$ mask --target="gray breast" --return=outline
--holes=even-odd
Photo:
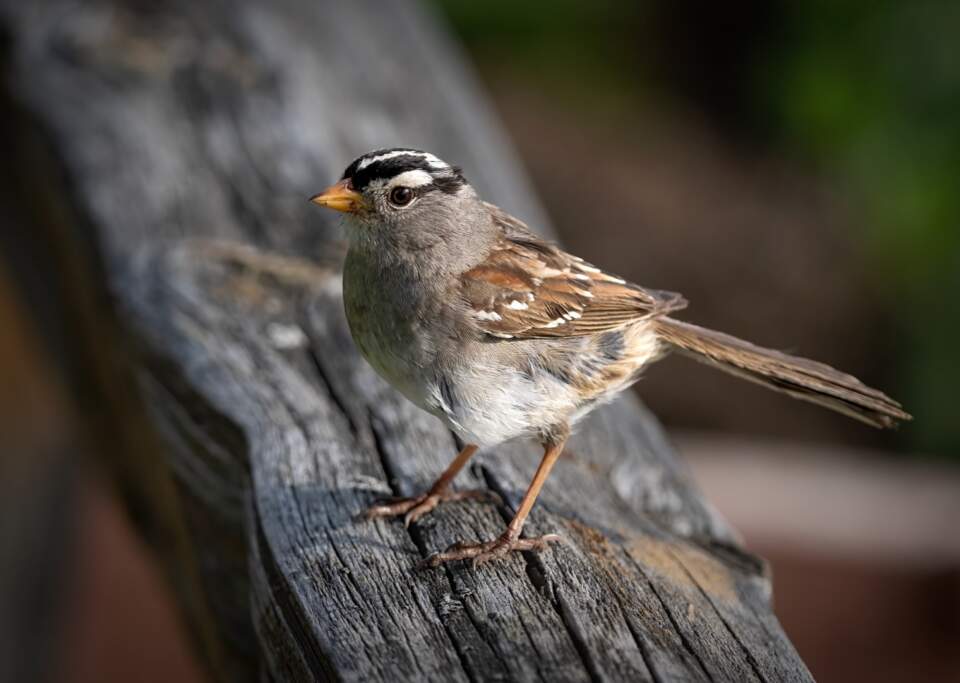
[[[387,268],[361,253],[352,249],[348,253],[343,275],[345,313],[355,342],[363,355],[379,374],[418,405],[426,408],[427,388],[435,355],[435,346],[428,327],[424,325],[425,313],[423,301],[415,282],[406,274]]]

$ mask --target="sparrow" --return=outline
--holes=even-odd
[[[485,497],[482,491],[452,491],[449,484],[479,448],[489,448],[515,437],[534,437],[544,448],[543,458],[510,523],[497,539],[458,543],[426,559],[429,567],[455,560],[472,560],[475,565],[520,550],[540,550],[559,536],[521,537],[524,522],[577,421],[637,381],[646,366],[674,350],[763,386],[831,409],[880,428],[911,418],[892,398],[827,365],[758,346],[732,336],[673,318],[688,302],[679,294],[634,285],[538,237],[523,222],[480,198],[459,169],[428,152],[399,148],[372,151],[351,162],[338,182],[310,199],[313,203],[344,213],[349,245],[343,271],[343,302],[353,340],[371,366],[414,404],[444,421],[465,446],[430,488],[421,495],[374,506],[367,512],[370,518],[404,515],[405,525],[413,523],[445,501]]]

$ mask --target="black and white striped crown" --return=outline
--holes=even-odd
[[[371,183],[377,181],[387,181],[405,173],[415,172],[412,177],[420,177],[424,180],[417,185],[432,184],[446,193],[456,193],[466,182],[459,168],[453,166],[430,153],[419,150],[404,148],[394,148],[373,151],[363,155],[351,163],[344,172],[342,179],[349,179],[354,189],[361,192]]]

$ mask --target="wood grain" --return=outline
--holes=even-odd
[[[75,215],[78,239],[94,244],[113,305],[136,352],[136,374],[178,485],[179,512],[192,540],[189,558],[201,577],[205,604],[186,609],[214,615],[218,649],[229,665],[210,668],[224,680],[548,680],[553,681],[810,680],[809,674],[770,611],[770,584],[761,562],[739,550],[735,536],[695,490],[653,417],[629,395],[598,411],[585,423],[558,464],[528,522],[529,533],[559,533],[567,541],[545,553],[518,555],[475,571],[460,565],[416,572],[419,559],[459,539],[493,539],[518,503],[539,456],[536,446],[519,442],[481,455],[456,483],[463,487],[489,486],[504,498],[505,506],[467,502],[445,505],[407,530],[398,521],[361,521],[356,515],[380,496],[413,493],[427,486],[457,452],[451,434],[384,384],[357,355],[342,318],[336,225],[305,201],[362,151],[400,144],[426,148],[459,164],[484,196],[547,232],[549,228],[463,59],[432,15],[411,2],[171,2],[149,9],[134,3],[2,0],[0,18],[9,36],[8,87],[12,97],[33,115],[56,153],[61,175],[41,179]]]

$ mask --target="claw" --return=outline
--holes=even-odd
[[[428,494],[413,507],[404,515],[404,524],[405,528],[409,528],[410,524],[418,520],[419,518],[435,509],[441,501],[441,496],[434,494]]]
[[[456,501],[471,499],[497,503],[502,502],[499,496],[492,492],[481,490],[466,490],[464,491],[442,491],[438,493],[427,493],[414,497],[395,499],[394,501],[375,505],[367,509],[363,515],[365,519],[387,518],[403,515],[405,528],[435,509],[441,502]]]
[[[517,551],[544,550],[550,543],[563,541],[558,534],[547,534],[541,537],[529,538],[513,538],[508,531],[493,541],[474,543],[458,542],[448,547],[445,551],[432,554],[420,562],[420,568],[437,567],[446,562],[461,560],[471,560],[471,567],[475,568],[492,560],[503,558],[510,552]]]

